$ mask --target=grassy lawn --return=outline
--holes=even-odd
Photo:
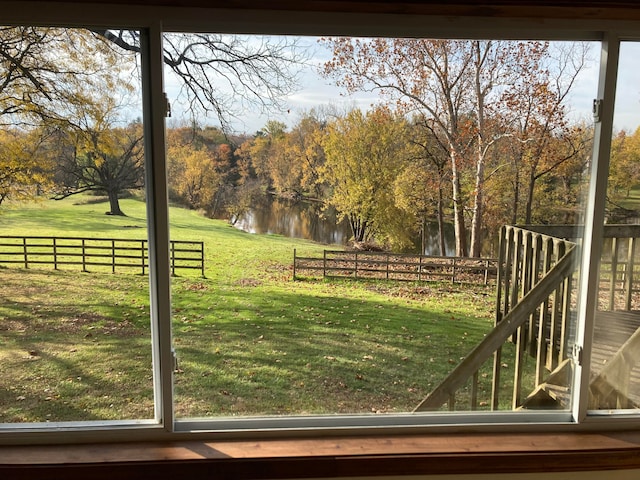
[[[437,283],[399,283],[308,280],[292,282],[290,274],[294,247],[302,255],[319,254],[325,246],[279,236],[246,234],[220,221],[202,218],[197,212],[171,208],[171,238],[206,242],[206,279],[191,271],[172,280],[173,331],[179,366],[175,374],[176,411],[177,417],[280,414],[401,412],[412,410],[423,398],[493,326],[493,287]],[[153,417],[153,407],[147,278],[136,274],[82,273],[70,266],[67,270],[0,268],[0,422],[148,418]],[[0,227],[3,234],[145,238],[144,204],[131,198],[121,203],[127,217],[105,216],[105,204],[74,204],[78,198],[18,206],[0,211]],[[489,368],[481,374],[484,402],[490,395]],[[507,352],[505,368],[511,363]]]

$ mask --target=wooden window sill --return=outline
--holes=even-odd
[[[245,479],[276,479],[365,476],[445,474],[589,471],[640,468],[640,432],[600,432],[596,433],[482,434],[462,434],[301,439],[273,439],[250,441],[187,441],[73,445],[17,446],[0,447],[0,478],[123,480],[129,478]]]

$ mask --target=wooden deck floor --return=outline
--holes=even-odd
[[[592,354],[592,371],[594,375],[598,374],[606,363],[633,334],[640,326],[640,311],[601,311],[596,314],[594,333],[594,342]],[[635,404],[640,405],[640,363],[632,370],[629,387],[629,397]]]

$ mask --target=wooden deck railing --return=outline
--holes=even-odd
[[[462,408],[476,410],[481,405],[488,409],[518,408],[524,405],[543,387],[561,387],[553,393],[545,392],[550,401],[558,401],[563,386],[551,385],[551,379],[567,378],[571,355],[569,339],[576,306],[574,278],[577,274],[577,243],[582,235],[582,228],[575,226],[535,226],[524,228],[508,226],[502,228],[498,264],[495,327],[471,353],[416,407],[416,411],[438,409],[447,402],[451,411],[456,407],[457,397],[464,388],[470,404]],[[604,231],[604,245],[600,268],[599,310],[627,310],[638,309],[640,305],[640,291],[637,287],[638,272],[635,246],[640,235],[640,225],[606,225]],[[490,401],[481,402],[478,398],[481,380],[480,372],[493,357]],[[611,393],[595,384],[592,389],[596,389],[601,398]],[[511,389],[511,399],[507,402],[502,399],[507,384]],[[503,351],[511,343],[508,363],[504,360]],[[534,359],[532,368],[529,362],[526,357]],[[629,340],[635,346],[638,341],[634,338]],[[613,357],[612,361],[620,363],[620,359]],[[507,370],[512,378],[504,377]]]
[[[475,410],[479,407],[478,395],[480,380],[480,369],[493,355],[494,361],[491,401],[484,404],[494,410],[499,409],[503,366],[502,347],[510,339],[516,343],[516,352],[513,386],[512,408],[519,406],[522,396],[523,358],[525,354],[535,352],[537,377],[542,375],[538,372],[543,366],[556,364],[565,353],[566,327],[569,316],[571,277],[575,269],[575,244],[570,242],[515,227],[504,227],[501,236],[498,265],[496,326],[430,394],[416,407],[416,411],[439,409],[446,401],[452,411],[456,404],[456,392],[471,379],[470,405],[465,408]]]
[[[487,284],[496,278],[497,260],[486,258],[473,258],[433,256],[384,252],[324,250],[322,257],[300,257],[294,248],[293,280],[301,276],[320,276],[327,278],[376,279],[407,281],[430,281],[445,280],[456,282],[466,281]]]
[[[142,275],[148,272],[148,251],[147,240],[100,238],[31,236],[0,236],[0,264],[19,265],[27,269],[35,265],[53,265],[54,269],[66,266],[80,266],[82,271],[86,272],[91,268],[96,270],[116,272],[116,268],[120,269],[139,270]],[[204,242],[180,241],[171,240],[170,249],[170,263],[172,276],[179,269],[199,270],[205,277]]]

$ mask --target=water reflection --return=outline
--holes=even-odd
[[[298,201],[269,197],[265,197],[258,202],[236,222],[235,227],[250,233],[269,234],[277,234],[289,237],[307,239],[326,244],[346,245],[351,237],[351,229],[346,221],[338,222],[335,210],[324,207],[320,202]],[[440,255],[437,223],[433,221],[426,224],[425,244],[425,255]],[[454,255],[455,251],[454,229],[452,225],[445,224],[445,243],[447,255]],[[421,244],[420,232],[416,232],[415,245],[413,252],[418,252]]]
[[[309,239],[322,243],[343,245],[347,243],[351,235],[349,225],[344,221],[338,222],[335,210],[324,208],[320,202],[297,201],[277,198],[264,197],[261,201],[257,202],[249,211],[240,217],[235,226],[240,229],[251,233],[268,234],[277,234],[289,237]]]

